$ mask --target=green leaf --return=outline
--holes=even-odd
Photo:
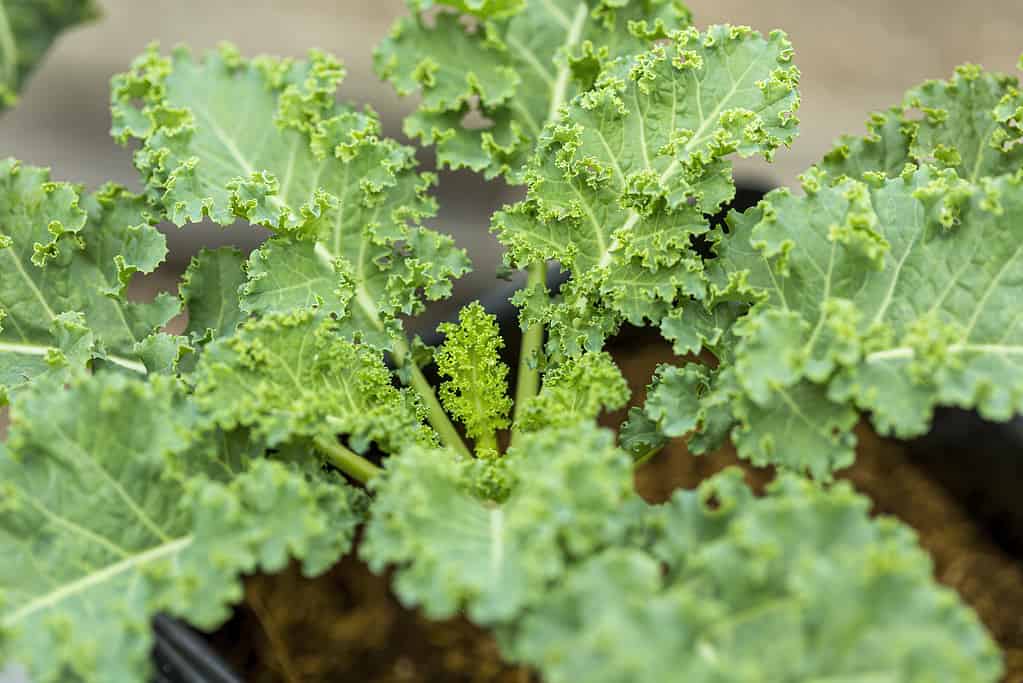
[[[0,5],[0,111],[17,103],[17,96],[30,74],[39,63],[55,39],[64,31],[78,24],[95,19],[100,13],[93,0],[1,0]]]
[[[50,182],[48,171],[7,160],[0,162],[0,310],[0,382],[4,391],[14,390],[40,375],[51,375],[61,378],[82,370],[91,360],[145,374],[148,339],[179,311],[178,300],[162,293],[149,303],[130,302],[124,292],[134,273],[151,273],[166,254],[165,239],[152,225],[152,218],[143,199],[113,184],[81,199],[77,186]],[[168,338],[176,358],[185,340]]]
[[[518,426],[524,431],[534,431],[549,427],[567,427],[583,421],[594,420],[604,412],[618,410],[628,402],[630,392],[627,382],[609,353],[585,353],[551,368],[544,373],[542,387],[538,395],[530,399],[521,412]]]
[[[239,307],[239,290],[245,280],[243,268],[245,257],[237,248],[223,247],[215,250],[202,249],[190,262],[179,287],[180,295],[188,314],[188,323],[186,331],[193,340],[208,341],[223,336],[229,336],[246,317]]]
[[[634,406],[629,409],[627,421],[623,423],[619,431],[619,441],[620,447],[634,457],[637,462],[643,462],[657,453],[668,443],[668,437],[662,433],[657,424],[639,406]]]
[[[339,333],[339,324],[327,315],[309,310],[301,310],[288,314],[273,314],[243,323],[235,334],[208,345],[196,368],[195,401],[209,421],[223,429],[249,428],[270,447],[307,438],[344,436],[355,451],[364,452],[374,443],[385,452],[396,452],[413,443],[433,443],[433,433],[422,423],[423,409],[410,390],[395,388],[381,351],[344,340]]]
[[[663,337],[671,342],[675,355],[682,356],[699,353],[703,349],[709,349],[716,357],[721,358],[727,354],[727,346],[731,339],[728,334],[735,322],[746,310],[746,306],[737,302],[723,300],[716,295],[710,302],[684,301],[661,319],[660,331]]]
[[[440,386],[440,399],[449,413],[465,425],[467,435],[476,442],[477,450],[497,451],[496,431],[507,428],[512,401],[508,394],[507,375],[509,367],[499,358],[499,352],[504,346],[495,317],[487,313],[478,302],[473,302],[460,309],[458,324],[442,323],[437,330],[446,337],[434,355],[439,374],[447,379]]]
[[[755,213],[760,220],[736,224],[719,259],[721,268],[739,273],[761,301],[732,329],[740,340],[734,345],[733,406],[739,425],[733,435],[741,455],[756,462],[807,469],[819,477],[852,462],[856,409],[870,411],[873,424],[883,434],[907,438],[926,432],[936,404],[975,408],[988,419],[1005,420],[1023,409],[1023,367],[1020,363],[1023,328],[1015,311],[1016,287],[1023,278],[1023,261],[1014,234],[1023,224],[1023,176],[1016,174],[969,184],[950,170],[923,169],[868,185],[845,179],[834,184],[821,172],[806,177],[804,198],[782,191],[770,194]],[[732,248],[744,242],[753,248]]]
[[[600,299],[591,296],[584,286],[575,281],[570,280],[561,286],[559,296],[548,298],[547,288],[527,288],[517,291],[512,300],[520,309],[520,323],[523,328],[540,323],[549,331],[547,344],[550,361],[564,361],[588,352],[598,353],[602,350],[605,340],[620,329],[621,321],[607,311]]]
[[[647,399],[642,409],[630,408],[629,420],[623,427],[622,446],[640,458],[654,454],[671,438],[688,436],[688,451],[697,455],[709,453],[721,447],[736,422],[733,412],[734,390],[733,385],[735,374],[730,370],[712,370],[702,365],[691,363],[682,367],[659,365],[647,390]]]
[[[882,113],[873,113],[867,124],[867,134],[863,137],[844,135],[839,139],[839,144],[824,157],[820,166],[836,179],[845,176],[856,179],[862,178],[864,173],[881,173],[892,178],[900,173],[907,163],[912,163],[909,152],[913,132],[912,125],[906,121],[902,107],[893,107]]]
[[[657,423],[663,434],[669,437],[681,437],[698,427],[701,412],[700,395],[707,389],[709,372],[705,367],[691,364],[684,367],[661,365],[657,369],[647,397],[644,411],[649,418]]]
[[[721,416],[721,422],[727,426],[735,425],[731,432],[731,438],[740,456],[759,466],[779,466],[792,471],[804,472],[820,480],[829,480],[832,472],[853,464],[857,439],[851,431],[859,420],[859,414],[852,405],[830,401],[827,390],[809,382],[775,389],[769,402],[757,403],[737,389],[733,381],[730,397],[732,419],[727,421]],[[709,393],[717,409],[722,411],[722,390]]]
[[[698,491],[680,491],[666,504],[647,513],[651,538],[640,548],[619,547],[596,554],[578,565],[513,627],[501,631],[503,648],[513,659],[536,667],[550,683],[577,681],[616,683],[664,680],[665,671],[684,681],[902,681],[993,682],[1001,677],[1000,653],[975,617],[950,590],[934,584],[932,564],[909,529],[889,518],[870,519],[867,499],[854,493],[846,483],[826,490],[790,476],[772,483],[766,498],[756,499],[743,483],[741,474],[733,468],[703,484]]]
[[[66,389],[42,383],[16,400],[9,443],[0,456],[0,586],[0,660],[22,663],[37,683],[77,680],[129,683],[149,678],[150,620],[157,612],[168,612],[209,630],[229,617],[229,605],[242,599],[241,575],[259,570],[278,571],[293,557],[302,559],[307,575],[321,573],[349,548],[363,507],[361,495],[334,476],[266,460],[239,460],[212,442],[196,441],[192,413],[167,379],[155,378],[146,383],[107,372]]]
[[[123,143],[133,137],[143,141],[134,161],[146,180],[150,196],[177,226],[208,218],[225,226],[241,220],[271,228],[279,234],[248,261],[249,280],[241,290],[243,312],[261,314],[313,305],[333,313],[344,313],[346,301],[353,300],[349,337],[360,331],[362,340],[387,349],[398,326],[396,316],[420,312],[424,302],[449,296],[450,280],[469,271],[468,259],[450,240],[418,225],[437,211],[427,192],[435,176],[416,172],[413,149],[379,137],[377,115],[336,104],[334,94],[344,72],[337,60],[313,50],[306,62],[263,57],[246,62],[228,45],[198,61],[182,48],[164,58],[153,48],[136,61],[131,71],[113,78],[113,135]],[[238,102],[245,102],[246,116],[238,118]]]
[[[528,605],[544,601],[547,591],[573,562],[623,538],[631,520],[626,513],[608,514],[640,502],[632,488],[631,459],[613,446],[611,434],[586,423],[528,434],[500,461],[456,459],[451,452],[413,448],[385,462],[386,473],[369,484],[377,496],[360,553],[377,573],[392,565],[396,567],[394,589],[404,605],[421,607],[430,618],[447,618],[464,610],[475,622],[487,625],[512,619]],[[491,481],[497,476],[510,491],[498,502],[479,498],[480,480]]]
[[[247,279],[240,288],[241,309],[248,313],[286,312],[303,308],[315,308],[338,315],[346,315],[349,311],[349,303],[354,293],[354,286],[344,262],[329,256],[312,241],[302,241],[285,238],[276,238],[267,241],[250,255],[245,268]]]
[[[908,91],[901,106],[873,116],[868,125],[868,136],[861,138],[847,136],[842,138],[838,147],[825,157],[821,166],[834,177],[845,175],[857,179],[865,172],[879,172],[892,177],[899,174],[906,163],[935,165],[954,169],[958,175],[974,183],[985,177],[1014,172],[1023,164],[1023,131],[1020,127],[1020,115],[1023,111],[1023,97],[1016,77],[984,71],[976,65],[968,64],[958,67],[949,81],[930,80]]]
[[[421,92],[420,108],[405,121],[406,133],[436,147],[439,166],[471,169],[492,177],[503,175],[515,184],[524,182],[523,167],[545,125],[556,118],[561,105],[589,86],[603,62],[646,49],[652,41],[688,24],[690,14],[678,0],[554,0],[524,3],[520,0],[446,0],[440,3],[484,21],[466,22],[456,13],[444,12],[428,18],[422,14],[434,2],[419,0],[411,4],[417,15],[399,20],[375,54],[376,71],[402,95]]]
[[[791,45],[778,31],[766,38],[746,28],[716,26],[701,34],[693,30],[682,31],[643,54],[608,68],[594,89],[577,97],[541,138],[538,152],[528,168],[529,190],[527,200],[495,216],[494,230],[508,249],[508,262],[517,266],[546,259],[557,260],[571,271],[574,285],[558,305],[569,310],[545,314],[548,321],[566,317],[579,322],[579,311],[592,306],[599,324],[580,334],[599,342],[603,333],[625,319],[633,324],[658,323],[682,300],[705,297],[702,260],[691,247],[691,238],[709,231],[706,213],[713,213],[735,193],[728,156],[770,155],[795,137],[798,71],[791,63]],[[573,353],[571,341],[552,353]],[[563,341],[552,334],[551,343]]]

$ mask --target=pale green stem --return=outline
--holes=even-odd
[[[374,477],[382,473],[382,469],[344,446],[332,438],[324,437],[318,437],[314,441],[317,448],[329,463],[359,482],[365,484]]]
[[[652,448],[645,453],[634,460],[633,464],[635,469],[637,469],[658,454],[663,450],[663,446],[659,446]]]
[[[515,403],[515,425],[529,399],[538,393],[540,384],[539,363],[544,337],[544,327],[542,323],[533,325],[526,329],[523,336],[518,369]],[[551,90],[551,101],[545,125],[555,120],[566,100],[571,79],[571,70],[569,64],[569,54],[581,41],[589,9],[586,2],[581,2],[577,7],[567,28],[567,35],[561,50],[565,61],[560,65]],[[529,265],[527,287],[546,286],[546,262],[540,261]],[[516,441],[519,431],[513,427],[512,442]]]
[[[473,456],[441,405],[432,386],[422,373],[420,369],[410,357],[409,350],[406,342],[402,339],[395,339],[393,353],[395,363],[399,368],[408,365],[411,379],[410,385],[423,401],[427,410],[427,418],[430,424],[438,434],[443,444],[454,449],[461,455],[468,458]]]
[[[544,339],[544,327],[542,323],[536,323],[528,327],[523,334],[519,360],[515,401],[515,424],[517,425],[528,400],[538,394],[540,382],[540,374],[539,361]],[[532,265],[529,270],[527,282],[527,287],[546,287],[546,263],[542,261]],[[514,442],[518,434],[518,430],[514,429],[512,438]]]

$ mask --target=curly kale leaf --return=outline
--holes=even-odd
[[[311,306],[349,316],[348,336],[389,348],[398,326],[397,316],[420,312],[424,302],[449,296],[452,280],[468,271],[468,260],[449,238],[419,225],[436,211],[435,201],[426,193],[436,178],[415,171],[414,150],[380,137],[377,115],[337,104],[334,95],[345,71],[335,59],[314,50],[306,61],[260,57],[247,62],[229,45],[199,60],[182,48],[163,58],[154,48],[137,59],[130,72],[114,77],[112,99],[113,135],[120,141],[141,140],[134,162],[146,180],[148,195],[178,226],[208,218],[224,226],[239,220],[273,229],[276,235],[251,257],[240,294],[242,311],[260,314]]]
[[[426,17],[422,11],[436,3],[418,0],[412,4],[416,16],[400,19],[375,54],[376,71],[403,95],[421,92],[420,108],[405,121],[406,134],[436,146],[439,165],[483,172],[487,177],[504,176],[514,183],[524,182],[523,168],[546,124],[555,119],[562,105],[591,84],[604,61],[640,52],[653,41],[689,24],[689,13],[678,0],[531,0],[448,0],[437,3],[455,9]],[[466,13],[474,19],[467,23],[458,13]]]
[[[665,672],[680,680],[699,683],[715,681],[896,680],[903,681],[994,682],[1002,671],[999,652],[976,618],[949,590],[934,584],[932,565],[909,529],[890,519],[870,519],[867,500],[844,484],[826,490],[789,475],[772,484],[765,499],[755,498],[742,482],[739,471],[729,470],[692,491],[678,492],[668,504],[649,510],[646,521],[650,536],[641,547],[619,547],[598,552],[577,565],[514,625],[499,632],[504,650],[516,660],[538,667],[546,681],[612,683],[664,680]]]
[[[791,47],[784,35],[775,31],[768,38],[742,27],[716,26],[702,34],[688,29],[630,61],[615,63],[602,75],[595,88],[577,97],[547,130],[528,169],[529,189],[527,200],[495,216],[494,229],[508,249],[508,261],[518,266],[548,259],[557,260],[572,273],[572,282],[552,304],[529,298],[523,312],[525,319],[546,322],[550,329],[549,350],[556,355],[576,355],[583,350],[599,350],[605,337],[626,320],[634,324],[658,323],[685,300],[704,297],[703,261],[691,247],[691,239],[710,230],[706,214],[713,213],[735,193],[728,156],[770,155],[795,137],[798,71],[791,63]]]
[[[158,333],[161,328],[180,310],[177,298],[162,293],[149,303],[130,302],[124,291],[136,272],[151,273],[166,255],[165,238],[151,225],[154,221],[143,199],[111,184],[84,198],[77,186],[49,181],[49,172],[8,159],[0,163],[0,311],[0,388],[5,394],[44,374],[62,379],[85,368],[88,363],[110,365],[144,374],[148,370],[173,369],[179,355],[186,350],[185,340]]]
[[[210,344],[197,365],[195,376],[195,400],[206,419],[223,429],[249,428],[271,448],[297,439],[345,437],[354,451],[365,452],[373,443],[389,454],[415,443],[433,444],[433,432],[422,424],[423,408],[410,390],[395,388],[381,351],[342,339],[338,322],[320,312],[300,310],[287,314],[274,314],[243,323],[235,334]]]
[[[691,681],[856,679],[881,676],[893,680],[994,682],[1002,672],[999,652],[974,615],[949,590],[936,585],[931,564],[910,530],[892,519],[872,519],[868,501],[843,484],[829,488],[789,475],[782,476],[761,500],[752,494],[735,468],[719,475],[695,491],[678,492],[665,506],[649,506],[633,492],[631,460],[612,444],[611,435],[586,422],[528,433],[502,460],[457,460],[447,453],[416,448],[388,461],[386,473],[372,484],[377,498],[361,552],[376,572],[395,566],[395,588],[405,605],[421,607],[431,618],[446,618],[463,611],[477,623],[494,628],[505,656],[538,669],[545,681],[660,682],[667,670]]]
[[[68,389],[41,382],[15,400],[10,438],[0,457],[0,660],[23,664],[38,683],[75,680],[131,683],[149,678],[150,619],[160,611],[177,615],[202,628],[211,629],[229,617],[229,606],[242,598],[241,575],[259,570],[277,571],[293,557],[302,560],[305,573],[314,575],[328,568],[348,549],[364,508],[363,495],[333,476],[294,465],[247,457],[198,436],[193,413],[168,380],[157,376],[146,383],[117,374],[102,373]]]
[[[1005,420],[1023,410],[1023,321],[1014,304],[1023,273],[1019,240],[1012,236],[1023,226],[1023,177],[1020,173],[969,183],[950,169],[909,168],[897,178],[868,177],[870,185],[844,178],[834,183],[820,170],[805,177],[802,198],[784,190],[771,193],[755,211],[732,223],[731,234],[717,245],[719,254],[710,273],[714,292],[740,279],[756,303],[729,331],[733,339],[724,371],[717,374],[710,396],[717,414],[725,394],[737,425],[732,435],[740,454],[756,463],[786,466],[824,477],[853,461],[855,440],[850,431],[861,411],[868,411],[879,433],[906,438],[926,432],[937,404],[975,408],[988,419]],[[674,415],[670,406],[659,411],[681,425],[692,418],[680,403]]]
[[[987,72],[975,65],[968,64],[958,68],[949,81],[930,80],[907,92],[902,105],[871,116],[866,137],[843,136],[839,145],[824,158],[820,166],[836,178],[845,175],[859,180],[865,172],[882,173],[891,177],[899,175],[907,163],[932,165],[954,169],[958,175],[974,183],[985,177],[1013,172],[1023,165],[1023,100],[1017,77]]]
[[[245,257],[237,248],[223,247],[215,250],[202,249],[197,256],[193,257],[179,285],[180,295],[188,314],[188,324],[186,330],[190,338],[197,342],[206,342],[222,336],[230,336],[246,317],[239,306],[239,290],[245,282]]]
[[[584,422],[567,429],[546,430],[527,435],[501,460],[457,460],[448,452],[414,448],[386,461],[386,474],[370,483],[376,498],[360,554],[376,572],[396,565],[395,590],[404,604],[421,607],[430,618],[450,617],[463,610],[484,626],[513,618],[529,604],[544,600],[547,591],[573,561],[622,539],[628,528],[628,514],[610,512],[639,501],[632,487],[630,458],[614,447],[611,434]],[[498,492],[491,501],[480,496],[480,490]]]
[[[487,313],[477,301],[461,308],[458,324],[444,323],[438,329],[447,338],[434,354],[439,374],[446,378],[440,386],[440,398],[448,412],[465,425],[467,435],[475,441],[478,450],[497,452],[496,432],[507,427],[509,423],[508,415],[511,407],[507,381],[508,367],[499,357],[499,351],[504,345],[494,316]]]
[[[18,99],[17,95],[30,75],[57,37],[66,30],[78,24],[92,20],[98,16],[98,9],[93,0],[0,0],[0,111],[14,105]]]
[[[630,395],[629,387],[619,368],[608,353],[585,353],[577,358],[571,358],[544,373],[542,387],[537,396],[531,398],[519,415],[518,427],[524,431],[535,431],[548,427],[567,427],[582,421],[594,420],[604,412],[618,410],[627,403]]]

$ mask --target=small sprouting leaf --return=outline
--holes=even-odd
[[[621,448],[629,453],[638,461],[644,461],[662,449],[668,442],[668,437],[662,433],[657,424],[639,407],[634,406],[629,409],[627,422],[623,423],[619,431],[619,444]]]
[[[22,663],[37,683],[56,683],[72,680],[132,683],[149,678],[150,619],[159,612],[171,613],[209,630],[229,617],[229,606],[242,598],[241,575],[258,570],[277,571],[292,557],[302,560],[307,575],[321,573],[348,549],[364,507],[361,494],[335,476],[267,460],[236,457],[198,438],[193,413],[168,381],[153,378],[148,383],[105,372],[67,389],[47,384],[26,391],[15,401],[10,439],[0,458],[0,660]]]
[[[702,365],[691,363],[682,367],[666,365],[659,366],[647,391],[647,400],[642,410],[636,408],[630,409],[629,420],[623,428],[622,446],[638,457],[657,451],[669,438],[689,436],[688,449],[693,454],[705,454],[721,448],[736,420],[733,414],[734,373],[728,370],[712,370]]]
[[[660,429],[667,437],[681,437],[697,428],[700,421],[701,405],[699,399],[708,386],[708,377],[709,373],[705,367],[693,364],[682,367],[663,365],[658,367],[647,398],[644,410],[647,416],[657,423]]]
[[[508,393],[507,375],[509,367],[499,358],[499,351],[504,345],[494,316],[486,312],[478,302],[473,302],[460,309],[458,324],[444,323],[437,329],[447,338],[434,354],[439,374],[447,378],[440,386],[440,398],[448,412],[465,425],[468,436],[476,441],[477,449],[497,450],[496,432],[507,427],[509,423],[508,416],[512,403]]]

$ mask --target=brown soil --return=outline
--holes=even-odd
[[[301,683],[349,680],[382,683],[409,681],[524,683],[538,680],[528,672],[502,664],[492,637],[461,619],[433,623],[400,606],[387,589],[387,579],[371,575],[361,563],[349,558],[319,579],[306,581],[293,569],[274,576],[255,576],[248,581],[245,602],[231,622],[214,636],[215,643],[247,681]],[[917,530],[922,545],[933,555],[937,579],[957,590],[974,609],[1005,651],[1009,683],[1023,683],[1023,565],[1000,550],[952,496],[907,456],[905,446],[878,437],[862,424],[858,430],[860,441],[857,464],[841,475],[874,500],[876,512],[897,516]],[[664,500],[678,487],[691,487],[728,465],[741,464],[752,484],[758,487],[769,481],[772,473],[739,463],[730,447],[708,457],[692,457],[682,444],[674,444],[637,472],[637,489],[651,501]],[[646,352],[618,354],[626,376],[633,380],[636,403],[642,400],[643,388],[657,362],[671,361],[670,352],[659,345],[644,345]],[[619,424],[621,415],[608,418],[608,424]]]

